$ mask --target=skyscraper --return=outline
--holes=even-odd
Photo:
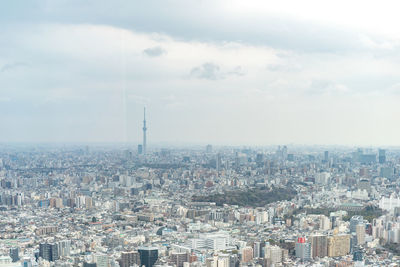
[[[350,224],[349,229],[350,229],[350,233],[355,233],[356,231],[356,226],[359,224],[364,224],[364,221],[363,216],[357,215],[353,216],[352,217],[350,220]]]
[[[311,236],[310,235],[312,252],[312,257],[315,258],[317,257],[322,258],[327,256],[327,236],[325,235],[320,234],[316,234]]]
[[[382,164],[386,162],[386,150],[384,149],[379,149],[379,153],[378,160],[380,164]]]
[[[143,152],[143,148],[142,144],[139,144],[138,147],[138,154],[142,154]]]
[[[140,259],[141,265],[143,265],[146,267],[151,267],[154,265],[158,258],[158,248],[154,247],[140,247],[138,250],[138,251],[140,255]]]
[[[59,259],[58,248],[58,244],[56,243],[40,243],[39,248],[39,257],[40,257],[48,261],[54,261]]]
[[[147,129],[146,124],[146,118],[145,114],[146,116],[145,107],[144,109],[144,114],[143,129],[143,154],[145,155],[147,151],[146,138],[146,133]]]
[[[11,247],[9,252],[11,259],[12,257],[12,262],[17,262],[19,259],[19,248],[17,247],[13,247],[12,249]]]
[[[325,151],[324,154],[324,161],[327,162],[329,161],[329,151]]]
[[[219,153],[217,153],[216,158],[216,171],[219,173],[221,170],[221,165],[222,163],[221,158],[221,154]]]

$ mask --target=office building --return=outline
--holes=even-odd
[[[384,149],[379,149],[378,154],[378,161],[381,165],[382,164],[386,163],[386,150]]]
[[[216,171],[219,173],[221,170],[222,161],[221,158],[221,154],[219,153],[217,153],[216,158]]]
[[[265,257],[271,265],[272,264],[276,264],[281,262],[282,260],[282,250],[279,246],[275,246],[267,245],[265,248]]]
[[[310,237],[312,252],[312,257],[315,258],[317,257],[322,258],[327,256],[327,235],[318,234],[310,236]]]
[[[350,220],[350,233],[355,233],[356,231],[356,226],[360,224],[364,224],[364,221],[363,216],[357,215],[353,216],[352,216]]]
[[[146,267],[151,267],[154,265],[158,258],[158,248],[154,247],[140,247],[138,250],[138,251],[140,255],[140,259],[141,265],[143,265]]]
[[[253,258],[253,249],[250,247],[244,247],[241,252],[242,258],[242,262],[246,263],[251,261]]]
[[[356,233],[357,241],[357,245],[363,245],[365,242],[365,224],[360,224],[356,225]]]
[[[143,154],[143,146],[144,145],[140,144],[138,146],[138,154]]]
[[[295,245],[295,253],[296,257],[301,259],[303,261],[307,261],[311,259],[311,244],[305,241],[307,240],[303,237],[299,237]]]
[[[70,256],[70,253],[71,241],[69,240],[58,241],[59,256],[61,257]]]
[[[359,157],[360,163],[365,164],[369,164],[376,163],[376,156],[377,158],[376,154],[361,154]]]
[[[186,252],[181,252],[173,251],[171,254],[170,258],[171,262],[172,263],[178,267],[183,267],[183,266],[185,262],[189,262],[189,254]]]
[[[19,248],[17,247],[12,247],[14,248],[10,248],[9,253],[10,258],[11,256],[12,262],[16,262],[19,261]]]
[[[58,248],[58,244],[54,243],[41,243],[39,246],[39,257],[43,258],[45,260],[50,261],[54,261],[59,259]]]
[[[381,167],[380,170],[380,177],[383,177],[389,179],[393,179],[394,177],[394,168],[390,167]]]
[[[350,235],[346,234],[340,234],[342,235],[338,235],[330,236],[328,239],[328,256],[331,257],[335,257],[344,256],[350,253]]]
[[[253,247],[253,257],[256,258],[260,258],[261,256],[260,247],[261,249],[261,243],[259,242],[254,242]]]
[[[127,252],[122,252],[121,254],[120,267],[129,267],[135,265],[141,266],[140,265],[140,255],[138,251],[131,251]]]
[[[329,151],[325,151],[324,154],[324,161],[327,162],[329,161]]]

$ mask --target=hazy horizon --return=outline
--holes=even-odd
[[[0,143],[138,143],[142,141],[143,106],[147,109],[148,144],[201,144],[248,146],[283,145],[287,144],[355,146],[400,146],[400,124],[395,122],[400,114],[400,30],[397,26],[400,22],[397,12],[400,2],[344,1],[327,2],[314,1],[267,3],[263,1],[119,1],[93,1],[75,1],[10,1],[2,3],[0,11],[1,34],[0,71]]]

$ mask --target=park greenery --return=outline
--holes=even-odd
[[[226,191],[222,193],[219,193],[207,195],[195,195],[192,197],[192,201],[199,202],[215,202],[217,206],[221,206],[225,204],[243,206],[259,207],[267,205],[273,202],[286,200],[290,200],[296,196],[297,192],[293,188],[289,187],[281,188],[274,187],[272,188],[253,188],[244,190],[240,190]]]

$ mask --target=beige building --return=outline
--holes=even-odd
[[[346,234],[342,234],[340,235],[336,235],[328,237],[328,256],[331,257],[343,256],[349,254],[350,250],[350,235]]]
[[[357,245],[363,245],[365,242],[365,225],[363,224],[359,224],[357,225],[356,226],[356,233],[357,241]]]
[[[271,265],[272,264],[276,264],[282,262],[282,249],[278,246],[270,246],[270,245],[265,247],[265,258],[270,260]]]
[[[242,249],[242,262],[246,263],[251,261],[253,258],[253,249],[250,247],[246,247]]]

